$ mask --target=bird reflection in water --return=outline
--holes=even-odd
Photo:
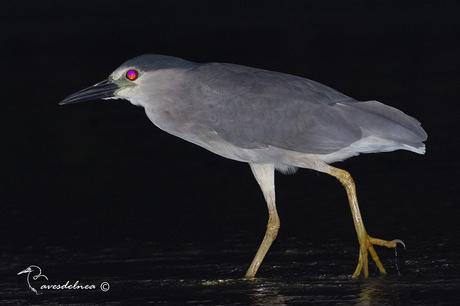
[[[359,295],[357,299],[357,303],[355,305],[359,306],[374,305],[384,305],[389,304],[385,297],[384,285],[381,280],[377,279],[363,282],[360,287]]]

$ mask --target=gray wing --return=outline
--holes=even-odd
[[[343,110],[336,107],[338,102],[354,103],[355,100],[319,83],[296,76],[237,65],[212,63],[202,65],[190,72],[193,79],[193,92],[190,97],[199,97],[200,111],[199,121],[213,130],[226,141],[243,148],[262,148],[270,146],[307,153],[330,153],[346,146],[361,138],[361,132],[358,126],[348,121]]]
[[[239,147],[253,149],[271,146],[303,153],[318,154],[325,154],[337,151],[366,136],[373,135],[403,144],[418,145],[426,139],[426,134],[417,120],[394,108],[375,101],[359,102],[331,88],[317,82],[291,75],[231,64],[212,63],[200,65],[191,71],[193,85],[190,98],[199,106],[200,114],[194,120],[216,132],[221,138]]]

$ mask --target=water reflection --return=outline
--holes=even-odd
[[[275,286],[271,285],[264,281],[260,282],[254,282],[255,287],[254,285],[251,291],[248,293],[251,306],[252,305],[286,305],[288,299],[284,295],[280,294],[280,290]]]
[[[380,279],[368,279],[361,284],[360,289],[359,296],[355,305],[361,306],[374,305],[383,305],[387,304],[385,296],[385,289],[384,285]]]

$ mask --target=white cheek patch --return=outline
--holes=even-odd
[[[132,86],[128,87],[125,87],[120,89],[116,91],[114,97],[111,99],[123,99],[127,100],[132,104],[137,106],[140,105],[138,96],[139,92],[137,91],[136,90],[136,86]]]
[[[121,98],[126,98],[130,97],[134,95],[134,87],[128,86],[130,87],[124,87],[119,89],[115,92],[115,96]]]
[[[115,97],[110,97],[102,98],[102,100],[113,100],[124,99],[122,97],[114,96]]]

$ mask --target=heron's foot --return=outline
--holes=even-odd
[[[360,249],[358,263],[354,273],[351,277],[356,278],[363,274],[364,278],[367,278],[369,274],[368,263],[368,254],[370,254],[381,274],[385,275],[386,271],[377,254],[373,246],[376,245],[380,246],[384,246],[388,248],[396,248],[398,243],[402,245],[405,249],[405,243],[401,240],[397,239],[390,241],[374,238],[366,234],[364,240],[360,245]]]

